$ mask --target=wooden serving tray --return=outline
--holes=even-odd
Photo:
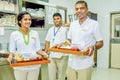
[[[50,60],[43,60],[39,61],[31,61],[19,62],[10,64],[11,67],[17,67],[24,66],[28,66],[40,64],[46,64],[50,63]]]
[[[57,48],[51,47],[53,48],[49,48],[48,51],[53,52],[59,52],[67,54],[72,54],[84,56],[88,54],[88,52],[82,51],[75,51],[70,49],[64,48]]]

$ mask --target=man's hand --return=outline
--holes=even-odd
[[[94,46],[90,46],[84,51],[87,52],[88,52],[88,56],[91,56],[93,54],[94,50]]]
[[[54,47],[56,48],[60,48],[62,46],[62,42],[61,44],[55,44]]]

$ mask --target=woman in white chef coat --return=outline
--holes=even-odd
[[[38,53],[39,54],[47,58],[48,58],[48,55],[44,52],[40,50],[40,43],[39,36],[37,32],[31,29],[30,28],[32,22],[31,19],[31,15],[27,12],[22,12],[18,15],[17,19],[18,21],[18,25],[20,26],[19,30],[17,30],[11,33],[9,47],[10,55],[9,53],[8,61],[11,63],[12,60],[14,55],[17,53],[27,58],[36,58],[37,55],[38,57]],[[38,80],[39,71],[40,65],[33,65],[35,66],[31,65],[33,66],[16,67],[14,67],[14,71],[15,79],[18,80]]]

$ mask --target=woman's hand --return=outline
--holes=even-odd
[[[9,54],[8,59],[7,57],[7,61],[11,64],[13,58],[13,54]]]
[[[43,56],[44,59],[48,59],[49,56],[48,55],[45,51],[38,50],[37,53]]]
[[[38,60],[42,60],[42,56],[41,55],[37,55],[36,59]]]
[[[42,55],[44,59],[48,59],[49,56],[48,55],[45,51],[42,51]]]

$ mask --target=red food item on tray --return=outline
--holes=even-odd
[[[80,49],[76,46],[72,46],[71,49],[72,50],[76,51],[80,51]]]

